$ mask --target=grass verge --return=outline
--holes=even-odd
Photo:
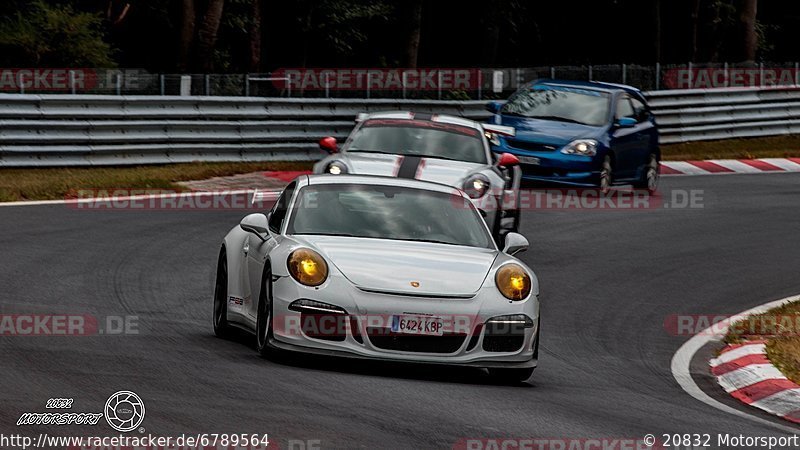
[[[195,162],[193,163],[161,165],[65,168],[0,169],[0,202],[28,200],[41,200],[64,199],[71,190],[86,189],[110,189],[114,188],[137,189],[166,189],[183,192],[185,188],[175,183],[182,181],[200,180],[214,177],[269,170],[282,171],[311,169],[312,162],[264,162],[242,163],[211,163]]]
[[[794,135],[781,136],[746,139],[735,139],[715,141],[708,141],[661,145],[662,159],[668,161],[702,160],[707,159],[743,159],[800,157],[800,136]]]
[[[724,339],[726,343],[733,344],[749,340],[766,340],[766,346],[767,356],[774,365],[783,372],[785,376],[794,382],[800,384],[800,319],[800,302],[793,302],[775,308],[761,314],[754,315],[733,324]]]

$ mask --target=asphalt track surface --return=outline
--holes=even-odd
[[[137,392],[146,403],[145,432],[165,436],[187,433],[266,433],[282,448],[289,448],[289,440],[319,440],[322,448],[449,448],[462,438],[639,438],[648,433],[726,433],[750,435],[782,435],[779,430],[735,417],[703,404],[682,391],[670,372],[670,358],[689,336],[672,336],[664,322],[673,314],[730,314],[800,292],[800,174],[679,177],[662,179],[664,192],[692,188],[703,192],[703,208],[620,211],[542,211],[525,213],[522,230],[533,245],[522,258],[536,270],[542,285],[543,340],[539,366],[528,385],[497,385],[482,370],[348,361],[328,358],[296,358],[270,362],[259,357],[246,334],[227,341],[213,336],[210,315],[215,263],[221,237],[245,214],[241,211],[84,211],[60,205],[0,208],[0,286],[2,313],[87,314],[98,316],[138,315],[138,335],[64,337],[0,336],[0,433],[45,431],[62,435],[111,435],[108,425],[17,428],[16,421],[22,412],[44,411],[45,401],[52,397],[74,397],[73,411],[100,411],[109,394],[122,389]],[[704,384],[702,362],[697,377]]]

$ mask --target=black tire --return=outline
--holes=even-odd
[[[601,168],[599,184],[599,188],[601,192],[605,194],[609,192],[613,183],[613,167],[610,155],[605,155]]]
[[[220,252],[217,268],[217,272],[215,282],[215,289],[213,306],[214,306],[213,314],[212,318],[213,328],[216,336],[220,337],[224,337],[228,336],[230,329],[227,319],[227,283],[228,279],[227,260],[225,248],[223,247]]]
[[[659,179],[659,162],[656,154],[652,153],[648,157],[648,162],[644,169],[640,178],[633,186],[637,189],[646,189],[650,195],[657,191]]]
[[[522,383],[528,380],[532,375],[535,368],[515,368],[511,369],[493,368],[489,368],[488,370],[491,377],[503,383],[509,384],[512,383]]]
[[[262,357],[267,357],[273,354],[274,350],[269,345],[269,341],[272,336],[272,315],[271,270],[269,266],[270,262],[267,260],[262,278],[262,287],[259,299],[257,315],[256,338],[256,346],[257,350]]]

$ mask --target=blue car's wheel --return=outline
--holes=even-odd
[[[600,191],[603,193],[607,193],[610,189],[613,182],[613,169],[610,156],[606,155],[603,161],[601,168],[599,184]]]
[[[658,187],[659,177],[659,165],[657,157],[654,153],[649,156],[648,163],[642,172],[640,180],[634,184],[634,187],[640,189],[646,189],[651,194],[655,193]]]

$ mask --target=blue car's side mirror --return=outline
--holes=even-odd
[[[627,128],[634,127],[637,123],[636,119],[629,117],[622,117],[617,120],[617,126],[621,128]]]
[[[486,110],[493,114],[498,114],[505,103],[501,101],[492,101],[486,105]]]

